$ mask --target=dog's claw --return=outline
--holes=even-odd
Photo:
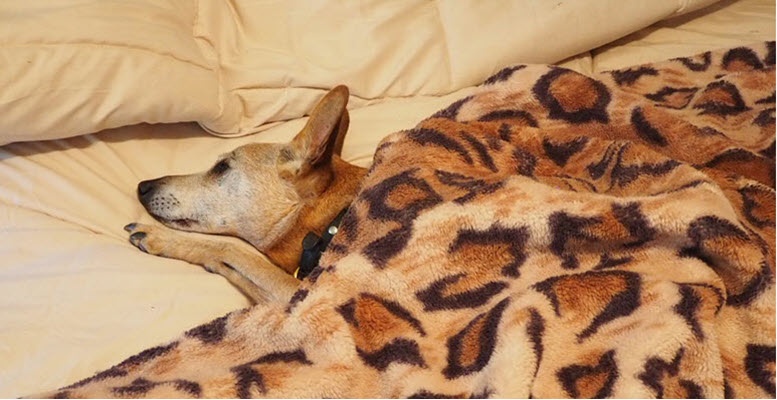
[[[148,235],[144,232],[135,232],[137,233],[133,233],[130,237],[130,240],[134,242],[137,241],[141,240],[147,236]]]
[[[147,232],[133,232],[129,237],[129,242],[143,252],[148,253],[148,249],[144,246],[143,241],[147,236]],[[131,232],[138,228],[137,223],[130,223],[125,226],[124,230]]]
[[[148,252],[147,251],[144,247],[141,242],[147,235],[145,232],[137,232],[133,234],[129,237],[129,241],[134,245],[144,252]]]

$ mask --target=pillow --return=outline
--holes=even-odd
[[[437,96],[479,83],[503,67],[517,63],[551,63],[601,45],[663,19],[713,3],[717,0],[653,0],[644,2],[615,0],[515,0],[507,2],[472,0],[265,0],[201,1],[183,0],[0,0],[0,144],[14,141],[61,138],[139,122],[198,121],[207,131],[226,137],[257,132],[264,123],[302,117],[328,89],[342,83],[350,86],[350,108],[358,107],[387,98],[418,95]]]
[[[290,119],[305,115],[328,89],[338,84],[348,85],[352,97],[348,103],[351,108],[386,98],[419,95],[441,95],[478,84],[503,67],[517,63],[552,63],[604,44],[663,19],[711,4],[717,0],[662,0],[640,1],[606,0],[523,0],[501,1],[464,0],[382,0],[360,1],[336,0],[277,0],[259,1],[240,0],[231,2],[199,1],[198,33],[208,38],[220,60],[222,112],[217,120],[199,121],[210,132],[227,136],[254,133],[265,122]]]
[[[208,121],[218,117],[219,82],[216,66],[204,56],[192,33],[196,15],[193,2],[186,0],[0,0],[0,144],[16,141],[62,138],[140,122]]]

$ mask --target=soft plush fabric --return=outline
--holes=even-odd
[[[146,350],[105,371],[48,395],[104,397],[465,397],[774,397],[775,330],[774,41],[603,73],[592,78],[559,67],[516,65],[491,76],[474,94],[453,103],[412,129],[387,137],[378,148],[372,168],[320,265],[287,304],[271,304],[235,312],[189,331],[173,342]]]
[[[353,108],[388,97],[446,94],[478,83],[501,67],[516,62],[554,62],[608,42],[660,20],[707,5],[716,0],[656,0],[648,2],[623,2],[619,0],[561,1],[525,0],[503,3],[477,1],[377,0],[355,2],[334,0],[265,1],[117,0],[56,0],[48,1],[4,0],[0,2],[0,112],[0,144],[17,141],[62,138],[135,123],[197,121],[214,134],[231,135],[255,133],[263,123],[302,117],[327,89],[343,82],[351,87]]]

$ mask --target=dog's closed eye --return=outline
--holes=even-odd
[[[225,172],[230,168],[229,162],[225,159],[224,159],[215,164],[210,171],[210,174],[216,176],[222,175]]]

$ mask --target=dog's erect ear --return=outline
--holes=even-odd
[[[302,157],[299,173],[303,174],[319,166],[328,164],[331,160],[333,154],[340,155],[349,122],[349,117],[346,108],[349,97],[349,92],[346,86],[340,85],[328,92],[319,102],[313,110],[307,123],[300,133],[294,138],[290,144],[296,154]]]

